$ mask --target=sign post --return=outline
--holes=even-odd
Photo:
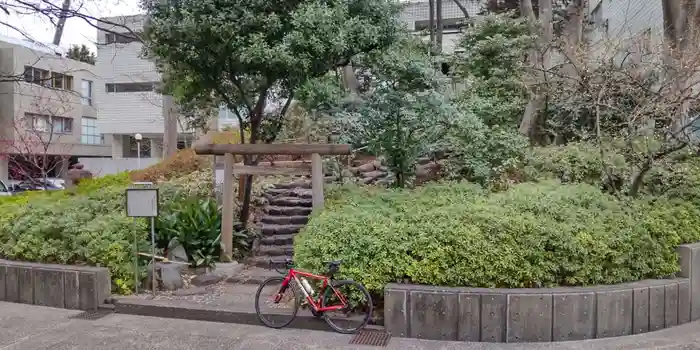
[[[159,211],[159,195],[158,188],[154,187],[152,182],[135,182],[132,186],[126,190],[126,216],[135,218],[146,217],[150,218],[152,254],[151,265],[152,282],[151,280],[153,294],[155,297],[156,291],[156,275],[155,258],[156,254],[155,237],[155,219],[158,215]],[[134,248],[135,262],[134,270],[135,272],[135,292],[138,293],[138,240],[135,234]]]

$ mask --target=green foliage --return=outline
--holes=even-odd
[[[156,226],[158,246],[164,248],[180,245],[184,248],[193,267],[209,267],[213,266],[223,246],[220,235],[222,222],[221,208],[217,204],[215,199],[207,198],[189,197],[191,198],[178,198],[167,203],[162,213],[158,218]],[[249,248],[250,238],[245,232],[235,232],[233,250],[238,256]]]
[[[128,294],[133,290],[133,244],[136,239],[140,251],[149,251],[147,227],[145,221],[126,217],[124,212],[125,190],[130,182],[129,172],[85,180],[80,183],[74,191],[33,191],[0,199],[0,208],[4,214],[0,218],[0,257],[18,260],[49,263],[99,265],[109,269],[113,280],[113,288],[117,293]],[[212,187],[211,171],[193,173],[185,177],[160,184],[162,206],[176,201],[180,198],[195,196],[205,197],[210,196]]]
[[[460,99],[465,109],[475,114],[488,126],[506,126],[514,130],[521,117],[527,96],[523,80],[523,57],[534,42],[531,25],[524,18],[513,18],[507,15],[489,15],[473,19],[462,36],[457,46],[459,50],[451,59],[453,68],[452,75],[461,92]]]
[[[330,70],[346,63],[357,54],[383,48],[393,42],[399,26],[396,16],[399,7],[391,0],[348,0],[325,2],[310,0],[289,1],[279,0],[184,0],[164,5],[150,2],[146,4],[151,21],[147,33],[147,55],[156,59],[160,68],[172,79],[173,91],[177,91],[181,101],[209,101],[211,96],[227,105],[231,110],[242,111],[244,118],[251,123],[251,132],[256,138],[266,120],[275,123],[280,114],[264,115],[265,99],[273,93],[276,97],[289,97],[307,80],[324,75]],[[264,108],[253,108],[258,102]]]
[[[91,52],[87,46],[83,44],[79,46],[77,45],[72,45],[69,49],[67,53],[67,57],[71,59],[87,63],[95,66],[96,57],[95,53]]]
[[[48,196],[24,206],[16,206],[12,221],[0,221],[0,255],[10,259],[46,263],[99,265],[109,268],[116,292],[127,293],[133,289],[133,243],[136,238],[141,249],[147,250],[147,232],[143,221],[127,218],[123,213],[123,206],[112,202],[114,197],[107,195],[110,189],[104,189],[90,198],[83,196],[67,197],[57,201]]]
[[[545,182],[537,184],[527,183],[514,186],[506,191],[488,194],[474,185],[459,183],[429,185],[415,191],[354,190],[349,188],[334,189],[332,193],[342,193],[344,200],[332,199],[325,211],[315,215],[295,241],[295,258],[298,265],[318,272],[323,270],[323,260],[343,259],[342,277],[353,278],[365,284],[373,293],[380,294],[387,282],[403,282],[436,285],[484,287],[540,287],[560,285],[611,284],[673,275],[678,269],[675,247],[680,243],[697,241],[700,237],[698,208],[690,204],[667,200],[620,201],[589,185],[564,185],[554,182]]]
[[[126,187],[131,183],[130,176],[129,172],[121,172],[121,173],[99,177],[81,180],[76,189],[76,193],[86,194],[93,193],[101,189],[109,187]]]

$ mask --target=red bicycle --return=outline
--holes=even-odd
[[[284,263],[288,270],[287,275],[271,277],[264,281],[259,287],[256,293],[255,302],[256,313],[261,322],[265,325],[272,328],[282,328],[288,326],[296,317],[300,306],[308,305],[311,312],[317,318],[323,317],[327,324],[337,332],[348,334],[355,333],[367,325],[372,315],[373,308],[370,294],[362,284],[351,280],[336,280],[332,277],[339,269],[341,261],[328,261],[328,273],[324,276],[301,271],[293,269],[293,261],[287,258]],[[268,297],[263,295],[263,290],[269,286],[273,286],[272,295]],[[272,310],[271,318],[264,317],[263,308]],[[320,287],[316,289],[311,286],[307,279],[315,280]],[[358,322],[357,326],[343,326],[352,322]],[[340,313],[339,318],[331,315],[336,311]],[[285,316],[281,311],[291,311],[291,314]],[[286,292],[291,292],[291,296],[284,297]],[[354,291],[344,291],[353,287]],[[314,299],[315,294],[318,298]]]

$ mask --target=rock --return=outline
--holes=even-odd
[[[206,287],[194,287],[196,288],[192,288],[180,289],[174,292],[173,291],[173,295],[178,296],[186,296],[197,295],[206,294],[208,291]]]
[[[164,290],[176,290],[182,288],[184,284],[182,276],[182,266],[175,264],[160,263],[160,268],[159,268],[161,280],[161,285]]]
[[[357,169],[358,172],[363,173],[370,172],[375,170],[375,167],[374,162],[370,162],[372,163],[368,163],[358,166]]]
[[[156,262],[156,278],[162,289],[171,291],[179,289],[184,286],[182,275],[182,267],[185,265]],[[152,277],[152,273],[151,263],[148,266],[148,276],[145,284],[147,289],[152,289],[151,285]]]
[[[375,169],[380,169],[378,168],[382,167],[382,162],[380,160],[376,159],[372,162],[372,163]]]
[[[363,176],[364,179],[369,179],[370,181],[374,181],[378,179],[386,176],[388,174],[385,172],[380,171],[376,170],[378,171],[373,171],[364,173]]]
[[[422,157],[417,160],[417,164],[422,165],[424,165],[432,162],[431,158],[427,157]]]
[[[169,242],[167,250],[168,250],[167,257],[169,260],[183,262],[189,262],[187,254],[183,246],[174,238]]]
[[[195,277],[190,281],[192,285],[197,286],[207,286],[215,284],[223,280],[225,276],[223,276],[212,274],[203,274],[205,275],[200,275]]]

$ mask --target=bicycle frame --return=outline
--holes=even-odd
[[[333,311],[343,309],[347,306],[346,298],[334,288],[329,283],[330,278],[326,276],[317,275],[305,272],[295,270],[292,267],[283,281],[279,293],[275,298],[275,304],[280,301],[285,290],[288,288],[291,281],[295,282],[304,295],[309,304],[313,307],[314,311],[319,312]],[[298,277],[305,277],[317,280],[322,280],[322,285],[318,293],[318,300],[314,300],[310,294],[306,290]],[[342,303],[341,305],[337,305],[321,307],[321,302],[326,288],[331,288]]]

